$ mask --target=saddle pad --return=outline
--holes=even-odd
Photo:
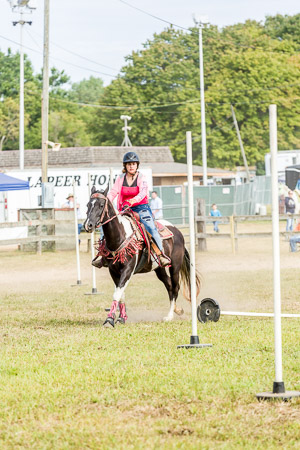
[[[156,221],[156,225],[159,224],[160,226],[161,227],[157,227],[162,240],[167,239],[168,239],[174,236],[174,234],[164,225],[163,225]]]

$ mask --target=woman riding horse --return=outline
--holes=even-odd
[[[161,267],[169,266],[171,262],[169,258],[164,254],[162,241],[154,222],[152,213],[148,201],[149,193],[148,184],[145,176],[141,174],[138,170],[140,162],[138,155],[134,152],[127,152],[123,158],[123,174],[117,177],[116,181],[113,186],[107,197],[112,202],[118,194],[118,203],[117,205],[119,212],[127,206],[134,212],[138,213],[140,220],[144,225],[146,229],[151,235],[159,250],[158,255]]]

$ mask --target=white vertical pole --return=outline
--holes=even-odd
[[[21,13],[20,28],[20,88],[19,111],[19,153],[20,163],[19,161],[20,170],[24,170],[24,65],[23,42],[23,26],[22,15]]]
[[[187,131],[186,134],[187,158],[188,172],[188,193],[189,215],[189,221],[190,243],[190,260],[191,268],[190,272],[191,290],[192,321],[192,336],[197,336],[197,317],[196,294],[196,279],[195,256],[195,240],[194,217],[193,185],[192,148],[192,140],[191,131]]]
[[[110,168],[110,180],[109,178],[110,185],[110,189],[111,189],[114,183],[113,182],[113,168]]]
[[[97,292],[96,281],[96,271],[94,266],[92,264],[92,293],[96,293]],[[93,261],[95,257],[94,238],[94,232],[92,232],[91,235],[91,255]],[[91,189],[91,178],[89,173],[88,176],[88,187],[89,195],[90,197]]]
[[[74,206],[74,218],[75,236],[76,250],[77,270],[77,285],[80,285],[81,283],[80,263],[79,245],[78,236],[78,227],[77,208],[76,188],[75,186],[76,184],[74,179],[73,184],[73,194],[74,200],[73,198]]]
[[[277,159],[277,110],[276,105],[273,104],[269,106],[270,143],[271,159],[271,169],[272,191],[272,230],[273,252],[273,288],[274,310],[274,324],[275,346],[275,382],[282,382],[282,348],[281,325],[281,299],[280,276],[280,258],[279,235],[279,216],[278,193],[278,182]]]
[[[205,108],[204,85],[204,74],[203,55],[202,32],[202,26],[200,23],[199,28],[199,58],[200,68],[199,66],[200,72],[200,89],[201,111],[201,128],[202,150],[202,155],[203,177],[203,185],[207,187],[207,161],[206,140],[206,136],[205,113]]]

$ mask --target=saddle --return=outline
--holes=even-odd
[[[167,239],[168,239],[174,236],[174,235],[169,229],[169,228],[160,222],[156,220],[154,222],[162,240]],[[144,229],[146,234],[148,234],[147,233],[144,226],[140,220],[140,218],[139,214],[132,210],[128,208],[124,214],[125,215],[131,218],[131,219],[134,218],[134,221],[139,223],[139,227],[140,226]]]

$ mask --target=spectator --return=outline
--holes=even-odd
[[[222,216],[220,212],[217,208],[217,206],[216,204],[212,204],[210,214],[210,216],[215,217],[222,217]],[[218,221],[213,221],[214,229],[214,231],[218,233],[219,231],[218,225]]]
[[[63,204],[63,208],[67,208],[72,209],[74,208],[74,198],[73,194],[70,193],[66,199],[68,201]],[[80,206],[78,202],[76,207],[77,209],[77,218],[79,221],[80,217]],[[83,225],[78,222],[78,235],[79,235],[83,226]],[[80,239],[79,242],[80,244]]]
[[[295,252],[299,251],[297,249],[297,243],[300,243],[300,234],[296,234],[298,235],[294,235],[290,237],[290,246],[291,252]]]
[[[288,215],[296,213],[295,212],[295,206],[296,208],[295,202],[293,198],[293,192],[290,190],[289,189],[288,196],[289,197],[285,197],[285,204],[286,212]],[[287,220],[286,227],[286,231],[293,231],[293,217],[288,217]]]
[[[155,219],[156,220],[162,219],[163,217],[162,209],[163,207],[163,203],[160,197],[158,197],[158,195],[156,191],[153,191],[151,195],[151,201],[150,206]]]

